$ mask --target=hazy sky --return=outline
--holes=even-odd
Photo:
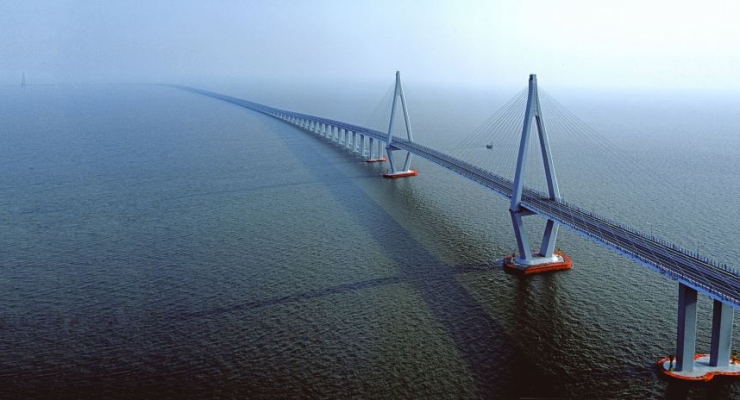
[[[525,85],[528,73],[535,72],[547,86],[668,87],[729,88],[740,91],[740,23],[740,2],[729,0],[683,1],[633,0],[540,0],[437,1],[267,0],[180,1],[134,0],[7,0],[0,2],[0,84],[17,84],[24,70],[28,81],[39,83],[102,81],[190,82],[211,79],[258,79],[283,82],[299,80],[388,81],[398,69],[407,80],[454,85]]]

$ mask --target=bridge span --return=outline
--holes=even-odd
[[[536,76],[530,76],[530,89],[520,148],[518,168],[523,165],[527,152],[526,138],[533,125],[537,128],[547,175],[549,193],[534,191],[523,185],[523,179],[519,170],[513,181],[452,156],[413,141],[399,76],[396,74],[396,90],[388,133],[336,120],[271,107],[235,97],[180,85],[176,87],[250,109],[298,126],[306,130],[330,139],[372,161],[385,160],[384,149],[391,167],[391,175],[412,176],[410,168],[411,154],[421,157],[483,186],[511,201],[511,213],[519,251],[517,261],[523,268],[552,261],[556,256],[553,252],[558,226],[563,226],[590,240],[642,264],[679,283],[679,307],[675,371],[691,374],[694,366],[697,293],[701,293],[714,300],[710,363],[712,368],[726,368],[729,363],[732,338],[733,309],[740,309],[740,275],[738,271],[627,226],[592,213],[560,199],[554,171],[549,154],[549,146],[537,92]],[[540,253],[531,251],[521,223],[521,216],[536,214],[548,219]],[[397,97],[402,101],[407,134],[407,138],[392,136],[393,118]],[[399,150],[408,152],[403,170],[397,171],[393,162],[393,152]]]

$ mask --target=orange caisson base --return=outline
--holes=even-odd
[[[740,377],[740,360],[735,360],[731,359],[728,367],[720,367],[724,369],[717,367],[709,367],[718,369],[712,370],[701,368],[701,364],[708,365],[709,358],[709,354],[695,354],[694,358],[695,364],[693,373],[683,373],[670,370],[670,357],[665,357],[657,361],[657,368],[667,377],[684,381],[705,382],[712,380],[716,376],[721,376]]]
[[[411,171],[406,171],[393,174],[394,173],[387,173],[383,174],[383,177],[386,178],[394,179],[398,178],[415,176],[419,175],[417,170],[409,170]]]
[[[382,162],[387,161],[387,158],[383,157],[382,158],[372,159],[365,160],[365,162],[369,163]]]
[[[515,262],[516,254],[508,255],[504,257],[504,269],[508,272],[517,274],[526,275],[555,271],[566,270],[571,269],[572,265],[571,258],[565,254],[557,250],[554,254],[562,257],[563,261],[539,264],[538,265],[526,266],[520,265]]]

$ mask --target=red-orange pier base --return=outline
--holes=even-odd
[[[415,170],[408,170],[410,171],[406,171],[394,173],[384,173],[382,177],[387,178],[393,179],[406,177],[417,176],[419,171]]]
[[[383,157],[381,158],[377,158],[365,160],[365,162],[372,163],[379,162],[383,162],[387,160],[387,158]]]
[[[709,381],[716,376],[724,376],[740,378],[740,360],[730,359],[728,366],[718,367],[714,367],[710,366],[710,356],[707,354],[696,354],[694,357],[694,365],[692,371],[673,371],[670,365],[671,363],[669,356],[657,361],[658,371],[668,378],[686,381],[703,382]],[[675,358],[673,363],[675,367]]]
[[[516,254],[512,254],[504,257],[504,267],[505,271],[516,274],[526,275],[571,269],[572,265],[571,258],[562,252],[557,251],[553,254],[559,257],[557,261],[533,265],[527,265],[516,263]]]

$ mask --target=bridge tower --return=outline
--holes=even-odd
[[[396,178],[414,176],[418,175],[418,171],[410,169],[412,154],[407,152],[402,170],[398,171],[394,162],[393,152],[399,150],[397,147],[393,146],[393,129],[395,121],[396,108],[399,100],[401,105],[407,137],[408,142],[412,142],[412,132],[406,103],[400,79],[400,72],[397,70],[396,75],[394,95],[391,109],[387,140],[386,151],[387,152],[390,171],[382,175],[386,178]]]
[[[525,192],[524,185],[524,168],[528,158],[530,137],[534,120],[537,129],[547,183],[549,199],[555,201],[560,200],[560,194],[541,108],[538,94],[536,74],[530,74],[528,96],[518,156],[510,206],[510,213],[517,243],[518,255],[512,255],[505,258],[505,265],[507,270],[526,274],[549,271],[567,269],[571,268],[571,260],[567,255],[554,251],[559,224],[551,219],[547,220],[544,233],[539,251],[535,253],[531,250],[528,238],[524,228],[523,217],[534,214],[522,201]]]

